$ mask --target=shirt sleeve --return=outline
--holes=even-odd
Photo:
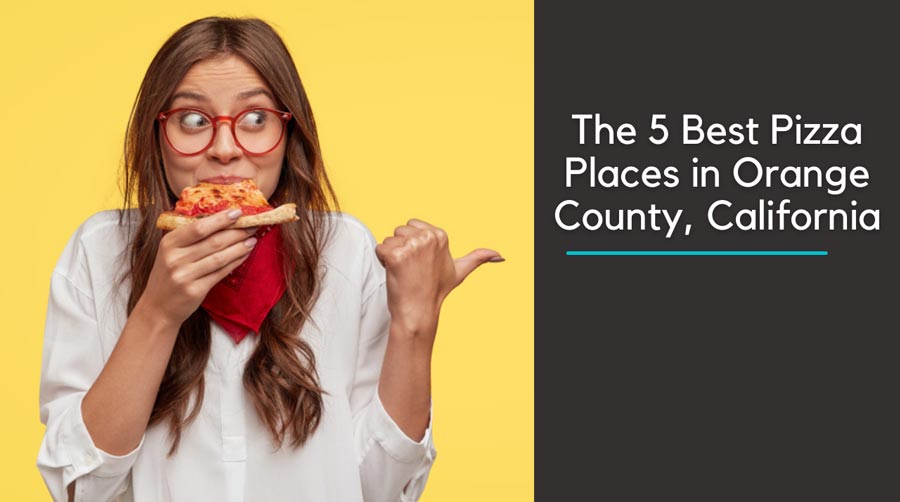
[[[93,299],[90,294],[56,270],[52,275],[45,331],[40,390],[40,418],[46,429],[37,458],[37,466],[53,499],[60,501],[67,501],[67,487],[75,480],[75,502],[88,501],[97,502],[110,500],[127,491],[130,471],[141,446],[124,456],[111,455],[97,448],[85,426],[81,411],[82,399],[102,369],[103,361]]]
[[[354,417],[355,439],[364,498],[365,502],[405,502],[418,500],[424,490],[436,453],[432,437],[431,416],[424,436],[421,441],[414,441],[404,433],[385,410],[378,396],[377,387],[386,348],[390,323],[386,287],[380,266],[376,261],[373,266],[374,274],[374,290],[365,297],[362,308],[360,330],[360,343],[356,372],[350,402]]]

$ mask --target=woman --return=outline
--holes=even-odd
[[[215,501],[381,501],[416,500],[422,493],[435,453],[430,432],[430,362],[441,302],[480,263],[503,260],[495,251],[481,249],[455,260],[449,254],[446,233],[420,220],[411,220],[378,245],[360,221],[330,209],[336,202],[322,163],[313,115],[291,57],[278,35],[264,21],[207,17],[184,26],[165,43],[149,67],[134,108],[126,140],[125,210],[98,213],[83,224],[70,240],[53,274],[47,319],[41,389],[41,418],[47,427],[37,463],[54,500]],[[202,181],[226,183],[250,178],[274,206],[294,201],[301,219],[266,232],[229,228],[241,211],[224,211],[164,234],[155,228],[156,217],[173,206],[182,189]],[[211,314],[210,291],[226,291],[226,282],[238,288],[233,297],[247,304],[237,315],[263,318],[255,335]],[[249,141],[244,124],[276,132],[259,141]]]

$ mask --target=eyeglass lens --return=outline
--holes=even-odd
[[[233,130],[237,141],[248,153],[265,153],[277,145],[282,136],[283,122],[278,114],[265,110],[247,110],[236,117]],[[208,116],[193,110],[180,110],[166,120],[166,134],[169,141],[176,150],[186,154],[198,153],[207,147],[212,139],[215,131],[214,125]]]

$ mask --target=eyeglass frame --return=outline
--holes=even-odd
[[[263,107],[255,107],[246,109],[234,116],[212,116],[201,110],[189,107],[182,107],[159,113],[157,119],[160,123],[163,131],[163,135],[170,148],[180,155],[189,157],[201,154],[205,152],[214,144],[219,127],[219,123],[226,120],[229,124],[235,144],[247,155],[256,156],[266,155],[276,149],[282,142],[286,133],[287,127],[287,122],[293,117],[291,113]],[[236,120],[249,112],[261,110],[274,113],[279,116],[282,122],[282,130],[278,140],[269,150],[259,153],[249,151],[241,144],[237,137],[235,127]],[[168,137],[166,126],[167,121],[174,114],[181,111],[189,111],[199,113],[208,119],[212,125],[213,129],[213,133],[208,144],[198,151],[194,153],[184,153],[176,148]]]

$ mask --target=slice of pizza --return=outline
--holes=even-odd
[[[231,228],[245,228],[266,225],[274,225],[297,220],[296,205],[289,203],[273,208],[259,190],[253,180],[247,179],[240,182],[226,185],[203,182],[183,190],[174,210],[161,213],[155,225],[162,230],[171,230],[227,209],[237,208],[242,210],[243,215],[236,220]]]

